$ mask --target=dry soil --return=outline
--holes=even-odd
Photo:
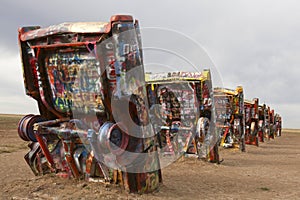
[[[0,115],[0,199],[300,199],[300,130],[284,129],[281,137],[277,137],[264,143],[260,143],[259,147],[247,145],[245,153],[231,149],[220,149],[220,155],[224,160],[220,165],[208,163],[191,158],[183,158],[163,169],[163,183],[159,191],[151,194],[140,195],[136,194],[129,194],[123,191],[117,185],[106,185],[99,183],[93,183],[59,178],[53,175],[48,175],[40,177],[35,177],[23,158],[28,151],[27,142],[23,141],[18,137],[17,130],[17,124],[22,115]]]

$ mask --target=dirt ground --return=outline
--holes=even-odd
[[[23,158],[28,151],[27,144],[19,138],[16,130],[18,121],[23,116],[11,115],[0,115],[0,199],[51,199],[55,200],[62,199],[300,199],[300,130],[284,129],[282,136],[266,142],[257,147],[247,145],[245,154],[237,150],[227,149],[220,149],[220,156],[225,160],[219,165],[213,164],[190,158],[181,159],[162,170],[163,176],[163,183],[159,191],[152,194],[141,195],[135,194],[128,194],[115,185],[106,185],[99,183],[93,183],[59,178],[54,175],[48,175],[40,177],[35,177]]]

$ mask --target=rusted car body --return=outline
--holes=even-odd
[[[254,100],[249,100],[245,99],[244,103],[245,115],[245,143],[258,146],[259,144],[258,128],[259,120],[259,99],[257,98],[252,99]]]
[[[275,112],[274,109],[270,109],[269,111],[270,131],[269,137],[272,139],[276,138],[275,137],[276,131],[275,116]]]
[[[144,83],[144,73],[140,34],[138,21],[127,15],[115,15],[107,22],[64,23],[43,28],[36,26],[19,28],[19,40],[26,94],[36,100],[40,111],[40,115],[27,115],[20,121],[18,131],[21,138],[29,142],[30,152],[24,157],[35,175],[54,173],[59,176],[101,182],[118,183],[129,192],[136,192],[140,193],[151,192],[157,189],[161,181],[160,164],[155,144],[155,138],[149,122],[148,109]]]
[[[147,90],[152,122],[159,141],[159,150],[164,155],[169,154],[174,155],[178,154],[195,155],[200,159],[216,163],[219,163],[219,158],[217,140],[218,138],[215,131],[215,119],[213,111],[213,99],[211,75],[209,70],[204,70],[201,72],[177,72],[155,73],[146,73]]]
[[[272,124],[272,119],[271,110],[270,106],[265,106],[265,111],[264,115],[265,113],[264,120],[265,120],[264,123],[264,138],[268,140],[272,138],[274,138],[272,134],[273,134],[272,128],[273,122]]]
[[[238,148],[242,151],[245,151],[245,125],[244,120],[245,122],[244,115],[244,97],[243,88],[239,85],[235,90],[224,88],[214,88],[214,97],[216,117],[216,127],[219,134],[220,140],[220,146],[227,148]]]
[[[268,112],[266,104],[262,104],[264,105],[259,105],[258,110],[259,121],[258,122],[258,134],[259,142],[264,142],[265,140],[265,134],[267,131],[266,132],[266,128],[268,125],[268,121],[269,117],[268,116]]]
[[[275,116],[275,129],[276,133],[275,136],[279,137],[281,136],[282,124],[282,116],[281,118],[280,114],[276,113]]]

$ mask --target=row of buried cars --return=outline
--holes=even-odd
[[[221,132],[221,138],[220,145],[224,147],[234,147],[238,146],[243,152],[245,149],[245,144],[247,144],[259,146],[259,142],[263,142],[270,139],[281,136],[282,121],[281,116],[272,109],[268,105],[264,104],[259,104],[259,98],[253,98],[252,100],[244,99],[243,90],[242,86],[238,86],[235,90],[231,89],[223,88],[214,88],[215,107],[217,115],[217,126]],[[239,140],[235,135],[240,132],[244,134]],[[218,112],[219,109],[222,112]]]
[[[58,176],[63,177],[118,184],[127,191],[142,193],[151,192],[158,189],[162,179],[161,168],[171,163],[183,155],[196,157],[210,162],[219,163],[219,147],[239,147],[243,152],[246,144],[255,144],[281,134],[281,117],[267,106],[258,104],[258,99],[251,101],[245,100],[242,87],[232,90],[221,88],[213,88],[210,71],[188,72],[144,73],[143,56],[139,22],[129,15],[113,15],[109,22],[64,23],[43,28],[37,26],[23,27],[19,29],[19,41],[26,94],[36,101],[39,109],[39,115],[26,115],[19,122],[18,133],[22,140],[28,141],[29,152],[24,156],[25,160],[35,175],[54,173]]]
[[[168,145],[168,141],[172,141],[173,134],[168,133],[170,130],[174,132],[190,132],[190,134],[186,133],[180,133],[179,137],[185,136],[190,139],[175,138],[177,145],[181,142],[185,141],[187,142],[181,145],[185,148],[180,149],[185,155],[196,154],[198,158],[212,162],[219,163],[218,146],[225,148],[238,148],[242,151],[246,151],[246,144],[259,146],[259,142],[262,142],[281,136],[281,131],[282,123],[281,116],[265,104],[259,104],[259,99],[255,98],[252,100],[245,99],[243,87],[239,86],[234,89],[223,88],[217,87],[213,88],[211,79],[210,70],[206,69],[200,73],[196,72],[171,72],[154,74],[150,73],[146,74],[146,79],[150,105],[150,111],[152,110],[151,105],[159,106],[161,112],[159,117],[164,120],[160,125],[168,126],[168,128],[161,128],[160,133],[163,141],[167,141],[166,148]],[[155,126],[160,123],[153,120]],[[164,139],[169,136],[172,139]]]

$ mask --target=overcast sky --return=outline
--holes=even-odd
[[[39,25],[43,27],[64,22],[85,21],[108,21],[111,15],[118,14],[130,14],[139,20],[142,30],[142,38],[145,49],[145,64],[156,63],[171,67],[176,64],[184,69],[184,62],[176,61],[170,52],[177,51],[182,57],[178,60],[191,61],[186,63],[196,65],[201,68],[206,67],[212,68],[213,76],[215,77],[214,86],[221,84],[228,88],[234,88],[238,85],[243,85],[247,99],[258,97],[261,103],[265,103],[269,105],[282,115],[284,128],[300,128],[300,89],[298,82],[300,71],[299,65],[300,61],[300,2],[296,0],[229,0],[225,1],[209,0],[205,1],[197,0],[156,0],[146,1],[140,0],[104,1],[100,0],[68,1],[55,0],[49,1],[25,0],[27,1],[5,0],[0,2],[0,24],[1,28],[0,35],[0,72],[1,76],[0,83],[0,113],[18,113],[25,114],[38,112],[36,102],[25,95],[17,37],[17,27],[32,25]],[[162,41],[166,42],[170,51],[160,53],[152,51],[151,47],[159,46]]]

